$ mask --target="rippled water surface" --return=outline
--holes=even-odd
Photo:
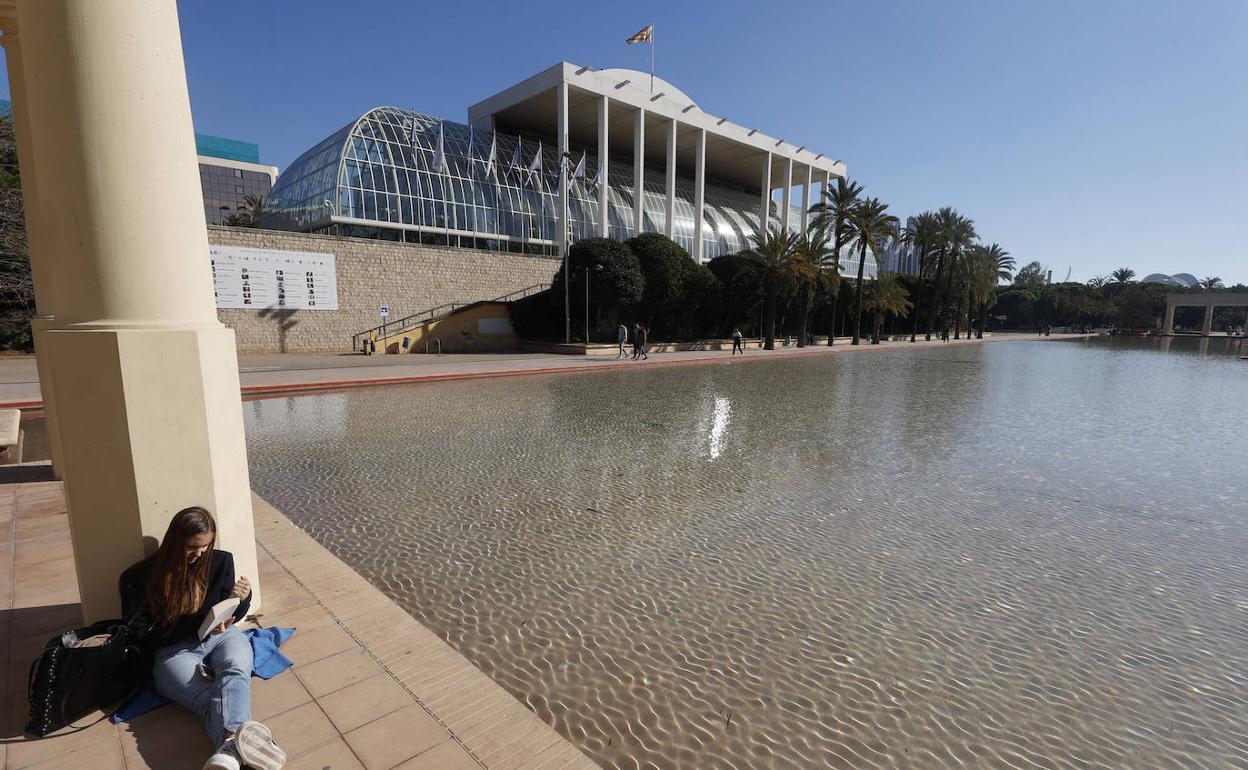
[[[1089,342],[1021,342],[794,357],[744,362],[379,388],[245,403],[252,476],[256,489],[602,764],[610,768],[1241,767],[1248,765],[1248,488],[1248,366],[1216,339],[1201,356],[1197,341],[1178,340],[1165,352],[1154,342],[1096,340]]]

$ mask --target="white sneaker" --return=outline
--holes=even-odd
[[[273,741],[270,729],[258,721],[247,721],[238,730],[233,739],[235,749],[242,764],[255,770],[280,770],[286,764],[287,754]]]
[[[206,762],[202,770],[241,770],[242,765],[232,739],[225,742]]]

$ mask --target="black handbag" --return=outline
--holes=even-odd
[[[47,642],[40,657],[32,662],[28,679],[29,719],[25,732],[42,737],[69,724],[96,708],[108,709],[121,703],[134,687],[138,670],[139,651],[131,642],[129,629],[121,619],[101,621],[73,631],[79,641],[107,633],[108,639],[98,646],[80,647],[66,647],[64,641],[68,634],[56,636]]]

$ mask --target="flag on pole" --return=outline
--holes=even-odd
[[[535,176],[540,177],[543,172],[543,157],[541,141],[539,139],[539,145],[533,160],[528,168],[530,180]]]
[[[603,168],[601,163],[599,163],[594,177],[590,183],[590,187],[595,190],[602,184],[602,174]]]
[[[449,174],[449,170],[446,159],[444,148],[444,142],[443,129],[440,122],[439,130],[431,166],[431,170],[443,174]]]
[[[581,159],[576,166],[572,176],[574,180],[578,179],[585,180],[586,176],[586,153],[583,151]]]
[[[647,43],[652,42],[653,28],[655,24],[651,23],[646,26],[626,40],[626,44]]]
[[[485,170],[485,176],[488,177],[495,175],[495,170],[497,150],[496,143],[496,134],[492,135],[491,144]]]
[[[510,163],[510,170],[517,171],[522,168],[522,137],[517,137],[517,144]]]

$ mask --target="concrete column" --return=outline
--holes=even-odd
[[[633,236],[639,235],[643,232],[644,216],[644,164],[645,142],[645,109],[639,109],[636,114],[635,121],[634,146],[634,189],[633,226]]]
[[[1173,333],[1173,325],[1176,307],[1177,306],[1168,302],[1166,309],[1164,322],[1163,323],[1162,334],[1166,336],[1171,336]]]
[[[669,239],[674,237],[675,193],[676,181],[676,155],[677,121],[672,119],[668,128],[666,168],[666,198],[665,202],[666,212],[665,233]]]
[[[770,217],[772,188],[771,183],[771,172],[772,156],[769,151],[765,155],[760,183],[761,195],[759,217],[760,227],[759,236],[764,236],[768,230]]]
[[[1213,317],[1215,309],[1213,305],[1208,305],[1205,309],[1202,326],[1202,331],[1201,333],[1203,337],[1208,337],[1211,333]]]
[[[13,118],[23,198],[28,253],[31,257],[32,280],[36,296],[36,316],[31,320],[32,335],[37,353],[45,345],[44,334],[54,319],[56,304],[56,286],[47,273],[51,258],[45,233],[51,221],[39,210],[34,150],[35,137],[31,130],[28,109],[14,110]],[[53,389],[46,384],[53,380],[48,356],[37,355],[36,365],[41,388],[54,477],[61,480],[63,463],[58,415]],[[0,43],[5,49],[11,96],[14,104],[27,104],[24,68],[20,33],[15,17],[5,21]]]
[[[694,211],[694,239],[692,257],[696,263],[701,263],[703,257],[705,170],[705,155],[706,133],[705,129],[698,129],[695,145],[695,178]]]
[[[803,186],[801,224],[802,232],[805,233],[809,228],[809,209],[811,205],[811,194],[813,183],[813,170],[810,166],[806,166],[806,178]]]
[[[786,158],[784,162],[784,182],[782,190],[782,206],[781,215],[783,228],[788,229],[789,225],[791,209],[792,191],[793,162],[791,158]]]
[[[608,217],[608,187],[609,153],[608,133],[609,127],[609,100],[607,96],[601,96],[599,100],[598,123],[598,159],[600,170],[600,183],[598,191],[599,235],[606,238],[609,234]]]
[[[557,87],[557,124],[558,162],[562,169],[568,150],[568,125],[569,121],[568,108],[568,85],[562,81]],[[566,256],[568,245],[569,180],[564,179],[559,192],[558,230],[556,241],[560,257]]]
[[[829,191],[832,189],[832,173],[829,171],[825,171],[824,174],[820,196],[820,202],[826,202]]]
[[[258,608],[260,595],[234,337],[216,318],[205,224],[175,0],[42,0],[18,4],[27,89],[13,111],[28,114],[34,147],[38,211],[56,213],[58,226],[45,228],[45,245],[35,257],[55,284],[56,316],[43,335],[59,417],[65,489],[76,568],[85,621],[118,616],[117,580],[121,570],[145,554],[145,538],[160,540],[172,515],[184,506],[203,505],[218,519],[218,546],[234,553],[237,573],[251,578]]]

